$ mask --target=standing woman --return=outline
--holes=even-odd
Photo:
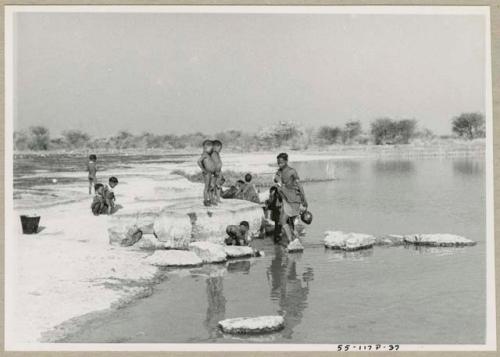
[[[278,192],[282,199],[282,203],[280,215],[280,224],[282,228],[282,244],[286,246],[294,239],[293,234],[294,230],[293,221],[296,217],[300,215],[302,209],[306,210],[308,205],[303,188],[301,184],[296,170],[289,166],[288,165],[288,153],[280,153],[277,157],[277,163],[279,168],[275,176],[274,180],[277,184],[278,188]]]

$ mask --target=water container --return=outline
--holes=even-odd
[[[40,216],[30,215],[20,215],[23,233],[24,234],[36,234],[38,231]]]

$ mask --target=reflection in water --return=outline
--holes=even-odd
[[[325,249],[325,253],[327,254],[327,260],[332,261],[350,260],[353,261],[361,261],[373,255],[373,248],[365,249],[355,251],[345,251],[337,249]]]
[[[210,277],[206,279],[206,289],[207,295],[208,305],[206,313],[206,318],[204,324],[209,334],[209,337],[212,339],[220,336],[220,332],[218,329],[218,321],[225,319],[225,306],[226,300],[223,293],[223,279],[220,275],[219,277]]]
[[[418,252],[419,254],[426,255],[444,256],[464,253],[466,249],[471,247],[443,247],[423,246],[413,245],[407,244],[404,248]]]
[[[307,297],[309,290],[309,282],[314,279],[313,269],[309,266],[302,275],[302,281],[298,276],[296,269],[296,260],[300,259],[300,255],[294,254],[287,254],[280,246],[275,246],[275,255],[267,272],[268,277],[271,281],[271,299],[279,301],[280,310],[277,312],[285,318],[285,327],[281,334],[283,338],[291,339],[293,334],[293,328],[300,323],[304,311],[307,306]]]
[[[374,171],[378,174],[409,174],[414,172],[415,168],[413,162],[409,160],[378,160],[373,163],[373,167]]]
[[[466,159],[462,160],[454,160],[453,163],[453,168],[454,172],[459,174],[466,175],[483,175],[484,163],[483,161],[475,160],[469,160]]]
[[[240,272],[246,274],[250,273],[251,262],[247,259],[244,260],[234,261],[227,262],[227,269],[229,273]]]

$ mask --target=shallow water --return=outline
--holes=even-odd
[[[456,344],[485,343],[485,248],[485,163],[479,159],[377,160],[364,159],[293,164],[301,176],[319,178],[335,176],[335,181],[307,183],[305,189],[314,218],[303,240],[305,251],[300,254],[285,254],[268,239],[253,241],[254,246],[265,251],[265,257],[231,262],[194,269],[167,269],[165,280],[156,286],[152,296],[135,302],[105,318],[91,322],[75,335],[68,337],[64,342],[176,342],[343,343]],[[374,234],[435,233],[454,233],[479,241],[475,247],[457,248],[376,247],[370,250],[348,253],[325,250],[322,244],[323,232],[332,229]],[[234,337],[221,334],[216,323],[223,318],[264,315],[281,313],[285,318],[285,329],[278,333],[257,337]]]

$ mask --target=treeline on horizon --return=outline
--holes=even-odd
[[[260,129],[257,133],[247,133],[236,130],[223,131],[210,136],[199,132],[181,135],[144,133],[137,136],[126,131],[121,131],[115,136],[104,138],[93,138],[88,134],[79,130],[72,130],[64,131],[61,136],[52,138],[48,129],[42,126],[34,126],[26,130],[14,132],[14,150],[21,151],[74,150],[78,149],[109,150],[136,149],[182,149],[200,147],[202,142],[208,137],[220,140],[227,148],[249,150],[263,150],[286,146],[296,150],[306,149],[312,146],[320,147],[334,145],[385,145],[408,144],[415,140],[430,141],[438,138],[434,133],[428,129],[418,127],[418,122],[414,119],[405,119],[397,120],[389,118],[378,118],[371,122],[368,131],[364,129],[359,121],[348,121],[342,127],[336,126],[322,126],[318,128],[305,128],[292,122],[282,121],[274,125]],[[451,119],[451,129],[452,135],[440,136],[439,138],[455,138],[469,140],[485,137],[485,122],[484,115],[480,113],[463,113]]]

